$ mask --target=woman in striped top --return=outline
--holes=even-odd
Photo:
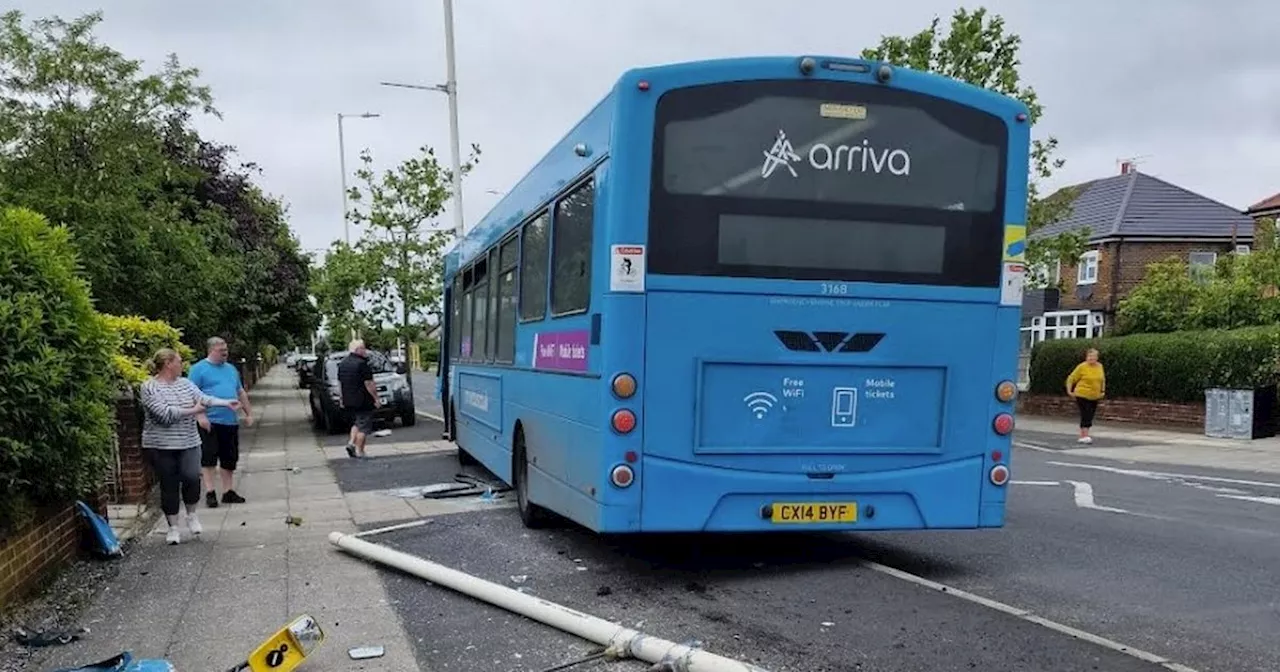
[[[143,451],[160,481],[162,510],[168,523],[167,544],[177,544],[182,540],[178,526],[180,494],[185,507],[187,526],[192,535],[200,535],[203,530],[195,512],[201,495],[201,440],[196,424],[208,406],[223,406],[238,410],[240,404],[237,400],[219,399],[204,394],[192,383],[182,376],[182,358],[176,351],[163,347],[153,356],[152,367],[156,373],[141,386],[141,399],[144,411],[142,442]]]

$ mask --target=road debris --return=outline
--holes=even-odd
[[[383,657],[385,653],[384,647],[380,645],[366,646],[355,647],[348,650],[349,657],[354,660],[365,660]]]
[[[56,630],[28,630],[22,626],[14,629],[13,638],[20,645],[33,648],[65,645],[79,640],[82,634],[87,634],[87,628]]]

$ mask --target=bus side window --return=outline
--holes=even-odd
[[[515,336],[517,301],[516,293],[516,277],[518,257],[518,239],[514,237],[501,244],[499,254],[497,288],[497,342],[495,350],[495,361],[502,363],[513,363],[515,351]]]
[[[552,266],[553,270],[551,307],[553,316],[583,312],[588,309],[590,298],[593,217],[594,207],[594,179],[590,179],[557,202],[553,227]]]
[[[488,350],[487,336],[489,331],[487,327],[488,309],[489,273],[487,257],[481,257],[474,265],[474,286],[472,290],[472,317],[471,358],[476,361],[485,361]]]
[[[547,295],[549,238],[548,237],[549,213],[543,212],[536,218],[525,225],[521,239],[520,280],[520,317],[522,321],[542,320],[546,315]]]
[[[467,268],[463,274],[460,320],[458,324],[458,334],[460,345],[460,358],[464,360],[470,359],[472,355],[472,343],[473,285],[473,268]]]
[[[488,276],[483,289],[486,299],[484,307],[486,314],[486,328],[484,358],[486,362],[494,362],[497,345],[497,292],[498,288],[497,271],[498,251],[496,247],[490,250],[488,254]]]
[[[454,278],[449,307],[451,318],[446,336],[449,343],[449,355],[455,359],[460,356],[461,327],[462,275],[458,273]]]

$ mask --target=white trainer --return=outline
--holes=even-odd
[[[197,516],[193,513],[189,513],[187,517],[187,526],[192,535],[201,535],[203,532],[203,528]]]
[[[178,545],[181,541],[181,536],[179,528],[171,525],[166,536],[166,543],[170,545]]]

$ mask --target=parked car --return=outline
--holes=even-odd
[[[375,422],[393,423],[399,417],[402,426],[408,427],[416,424],[416,410],[407,372],[403,365],[393,363],[383,353],[368,350],[368,361],[374,372],[374,382],[383,406],[375,411]],[[340,433],[350,428],[350,421],[340,405],[340,389],[337,374],[338,364],[348,355],[347,351],[331,353],[316,361],[312,369],[309,399],[313,426],[333,434]]]
[[[310,385],[314,372],[314,368],[318,358],[315,354],[304,354],[298,356],[293,365],[298,375],[298,389],[307,389]]]

